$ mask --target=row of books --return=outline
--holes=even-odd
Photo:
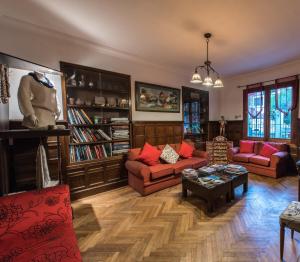
[[[129,126],[127,125],[122,125],[118,126],[112,126],[112,137],[115,139],[128,139],[129,137]]]
[[[112,149],[112,154],[115,155],[116,155],[128,152],[128,151],[130,147],[129,142],[117,142],[113,144]]]
[[[112,155],[110,151],[109,146],[103,145],[92,145],[76,146],[72,146],[71,144],[70,149],[70,160],[71,162],[75,162],[89,160],[101,159]]]
[[[93,124],[93,122],[90,118],[85,112],[83,109],[69,108],[67,112],[68,116],[69,123],[73,125],[76,124]]]
[[[74,127],[73,130],[72,135],[73,141],[74,143],[87,142],[95,142],[103,140],[111,141],[112,140],[110,136],[105,133],[102,129],[83,128]]]

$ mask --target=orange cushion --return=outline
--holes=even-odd
[[[182,162],[186,164],[188,164],[192,166],[192,168],[196,169],[206,165],[207,164],[207,160],[205,158],[193,157],[192,158],[186,159],[181,160],[180,162]]]
[[[272,146],[266,143],[265,143],[259,154],[260,155],[264,157],[270,158],[272,154],[279,152],[279,150]]]
[[[178,174],[184,170],[184,169],[189,168],[193,168],[193,166],[194,162],[186,161],[186,159],[179,161],[175,164],[172,165],[174,169],[174,173],[177,174]]]
[[[189,144],[183,141],[180,148],[179,153],[180,156],[184,158],[191,158],[194,150],[195,148]]]
[[[162,152],[155,147],[147,143],[146,142],[138,158],[138,160],[139,160],[146,164],[150,166],[153,166],[159,164],[159,158]]]
[[[234,155],[233,154],[232,160],[233,158],[233,161],[241,162],[245,162],[245,163],[249,162],[249,159],[250,157],[256,155],[253,153],[238,153]]]
[[[174,174],[173,173],[174,167],[173,169],[173,164],[157,164],[157,165],[149,167],[152,179],[156,179],[164,177],[170,175]]]
[[[240,143],[240,153],[253,153],[254,147],[254,141],[245,141],[241,140]]]
[[[264,166],[269,166],[270,164],[270,158],[265,157],[258,155],[254,155],[256,156],[253,156],[249,158],[249,162],[252,163]]]

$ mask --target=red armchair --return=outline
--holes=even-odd
[[[149,166],[139,161],[137,161],[141,148],[130,149],[128,155],[128,159],[125,165],[128,171],[128,181],[129,185],[137,191],[144,196],[165,188],[176,185],[181,183],[181,171],[186,168],[198,168],[207,165],[207,153],[199,150],[194,150],[192,158],[183,159],[174,164],[169,164],[161,163],[154,166]],[[170,144],[178,152],[180,148],[180,144]],[[159,145],[158,148],[163,149],[165,145]]]
[[[254,141],[254,147],[252,153],[241,153],[239,147],[233,147],[228,150],[228,156],[229,162],[241,165],[248,169],[250,172],[261,175],[277,178],[286,175],[289,161],[290,157],[289,150],[289,146],[284,143],[266,142],[258,141]],[[259,154],[265,142],[266,143],[279,150],[279,152],[272,154],[270,158],[259,155]]]
[[[69,187],[64,185],[54,187],[45,189],[38,191],[20,193],[0,198],[0,261],[23,262],[28,261],[45,262],[43,261],[68,262],[82,261],[72,223],[72,214],[69,195]]]

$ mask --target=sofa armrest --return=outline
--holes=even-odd
[[[151,181],[150,180],[150,171],[149,166],[146,165],[141,162],[133,160],[127,160],[125,164],[127,170],[136,176],[143,179],[144,181],[145,182]]]
[[[194,156],[192,157],[196,157],[208,159],[208,153],[206,151],[196,150],[198,149],[194,150],[192,155]]]
[[[281,163],[285,163],[283,162],[287,161],[289,154],[288,152],[281,151],[276,153],[275,153],[271,156],[270,160],[271,162],[270,166],[274,168],[276,168],[277,165]]]
[[[228,148],[227,152],[227,156],[229,161],[232,161],[234,155],[238,153],[239,153],[240,148],[238,147],[231,147],[233,148]]]

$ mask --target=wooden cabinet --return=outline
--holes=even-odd
[[[80,198],[121,186],[127,184],[127,173],[124,166],[126,157],[125,151],[131,147],[131,99],[130,76],[122,74],[84,66],[61,62],[61,70],[64,74],[65,78],[64,110],[65,116],[68,121],[71,131],[71,137],[65,140],[65,179],[70,187],[72,199]],[[126,150],[122,150],[123,146]]]

